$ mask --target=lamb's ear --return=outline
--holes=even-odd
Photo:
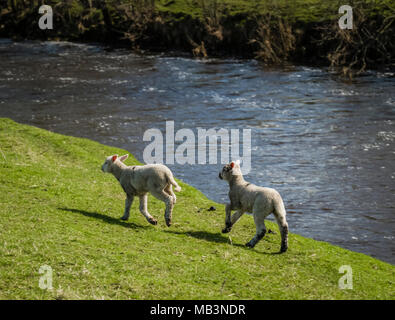
[[[122,156],[119,158],[120,161],[123,162],[128,158],[128,154],[126,154]]]
[[[232,161],[230,164],[231,168],[233,169],[235,165],[235,162]]]
[[[115,162],[117,160],[118,156],[119,155],[113,155],[112,158],[112,162]]]
[[[236,160],[235,164],[236,163],[239,167],[240,165],[240,160]]]

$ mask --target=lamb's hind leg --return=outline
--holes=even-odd
[[[283,253],[287,251],[288,247],[288,225],[286,221],[283,221],[279,223],[281,235],[281,247],[280,252]]]
[[[246,242],[246,246],[252,248],[263,238],[266,233],[266,227],[264,221],[266,215],[262,214],[258,212],[254,212],[254,220],[256,227],[256,233],[254,237],[247,243]]]
[[[164,191],[172,197],[173,203],[174,204],[175,204],[177,199],[176,200],[176,196],[173,191],[172,186],[173,185],[169,184],[165,187]]]
[[[154,225],[156,225],[157,224],[157,220],[150,215],[147,208],[147,202],[148,196],[149,195],[145,194],[139,197],[140,203],[139,209],[142,215],[146,218],[148,222]]]
[[[281,236],[281,247],[280,252],[282,253],[287,251],[288,247],[288,224],[286,220],[286,213],[284,205],[282,201],[282,200],[276,203],[274,207],[274,215],[275,217],[280,230]]]
[[[164,190],[158,190],[151,192],[153,196],[154,196],[159,200],[163,201],[166,204],[165,217],[166,224],[169,228],[171,225],[172,217],[172,213],[174,205],[173,199],[171,195],[167,194]]]

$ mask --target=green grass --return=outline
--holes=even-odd
[[[278,254],[280,243],[278,227],[269,221],[266,225],[277,233],[269,234],[252,250],[243,246],[255,234],[252,216],[244,216],[229,235],[220,234],[224,219],[224,206],[210,201],[199,191],[183,183],[173,215],[173,226],[166,228],[163,216],[164,205],[149,196],[149,211],[160,221],[156,227],[148,224],[134,203],[129,221],[125,222],[118,219],[123,214],[124,196],[122,189],[111,175],[104,174],[99,170],[105,156],[116,153],[123,155],[125,151],[88,140],[65,136],[29,126],[18,124],[8,119],[0,119],[0,299],[302,299],[395,299],[395,267],[363,254],[352,252],[326,243],[290,234],[289,251],[284,254]],[[353,290],[338,289],[339,271],[340,265],[350,265],[353,270]],[[53,290],[39,289],[40,265],[50,265],[53,270]],[[214,204],[218,211],[210,212],[206,209]],[[127,160],[127,164],[137,164],[136,160],[132,157]]]
[[[156,8],[161,12],[167,12],[171,14],[181,14],[197,18],[201,18],[204,14],[204,10],[223,9],[230,15],[237,15],[241,14],[246,16],[269,13],[275,16],[280,16],[291,21],[299,21],[305,23],[331,20],[339,18],[338,10],[341,5],[348,4],[355,8],[363,9],[367,15],[379,13],[385,17],[393,15],[395,8],[392,0],[352,0],[346,3],[341,0],[332,1],[318,0],[221,0],[156,0]],[[129,0],[123,0],[126,2],[132,2]]]

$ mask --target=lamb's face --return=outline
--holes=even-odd
[[[230,181],[232,176],[232,168],[231,164],[228,164],[224,166],[222,170],[219,174],[219,177],[221,180]]]
[[[222,170],[219,174],[219,177],[222,181],[222,179],[226,181],[230,181],[234,175],[241,175],[239,161],[232,161],[231,163],[224,166]]]
[[[101,168],[102,171],[105,172],[109,172],[112,170],[110,169],[113,162],[117,159],[118,155],[114,155],[112,156],[107,157]]]

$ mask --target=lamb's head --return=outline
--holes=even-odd
[[[222,170],[219,174],[219,178],[222,180],[229,181],[231,180],[233,176],[238,175],[242,175],[240,167],[240,162],[238,159],[237,161],[233,161],[230,163],[224,166]]]
[[[117,155],[108,156],[102,166],[101,169],[103,172],[112,172],[111,168],[117,161],[121,161],[121,162],[125,161],[128,157],[128,155],[127,154],[120,157]]]

